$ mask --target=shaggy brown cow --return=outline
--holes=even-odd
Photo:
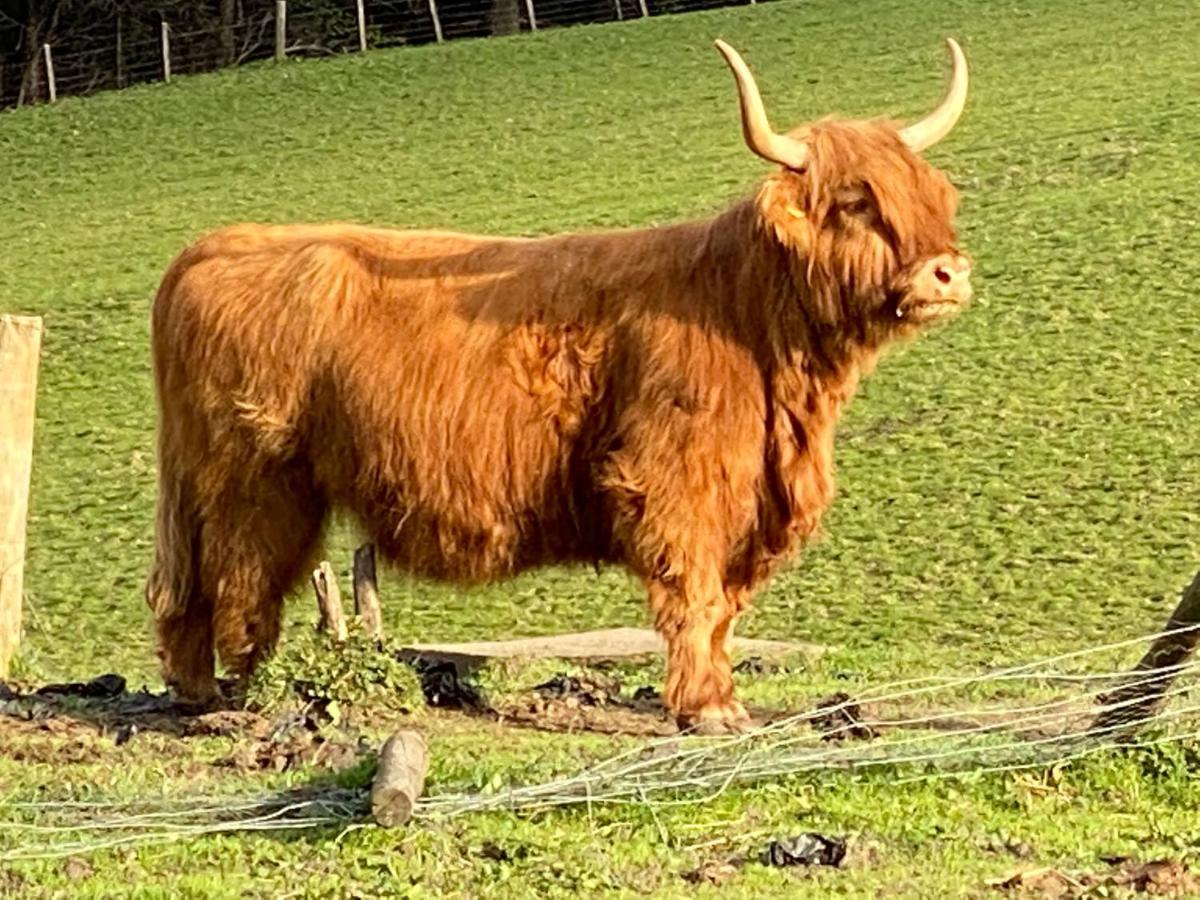
[[[331,508],[354,513],[386,558],[412,573],[464,583],[494,579],[553,561],[621,562],[645,581],[655,621],[669,648],[665,701],[682,722],[718,729],[746,718],[734,694],[726,645],[735,618],[774,568],[815,532],[834,491],[833,440],[837,416],[886,344],[958,311],[969,297],[969,263],[955,246],[955,189],[917,154],[949,132],[964,108],[966,60],[951,40],[952,76],[945,98],[930,116],[903,129],[883,122],[821,121],[780,135],[771,130],[753,77],[734,49],[716,42],[738,81],[744,136],[752,152],[779,165],[754,194],[713,219],[660,228],[518,239],[338,226],[231,226],[201,239],[177,257],[162,282],[153,309],[153,356],[160,412],[157,544],[146,597],[155,615],[165,678],[183,700],[215,699],[214,644],[228,670],[244,678],[277,642],[283,596],[307,571]]]

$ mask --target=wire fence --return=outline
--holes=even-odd
[[[275,58],[335,55],[381,48],[434,43],[470,38],[493,37],[584,24],[613,22],[756,3],[760,0],[432,0],[346,0],[345,4],[290,16],[286,1],[225,28],[183,29],[164,19],[155,29],[145,22],[138,23],[134,40],[124,39],[122,23],[114,19],[110,40],[83,49],[66,43],[50,43],[18,60],[0,54],[0,108],[50,101],[66,96],[79,96],[228,67]],[[145,35],[157,29],[155,38]]]
[[[546,781],[479,788],[470,782],[438,784],[416,804],[416,821],[437,823],[486,811],[528,815],[556,808],[655,807],[691,806],[711,801],[733,788],[835,772],[885,771],[893,783],[1054,768],[1098,753],[1135,754],[1200,740],[1200,704],[1193,699],[1200,662],[1190,660],[1131,671],[1123,664],[1131,650],[1169,638],[1193,648],[1200,625],[1187,625],[984,673],[932,676],[881,685],[777,720],[743,735],[707,738],[671,736],[643,743]],[[369,820],[368,788],[310,786],[275,794],[158,796],[139,800],[82,800],[45,789],[28,798],[12,796],[0,803],[0,862],[58,858],[117,847],[171,843],[216,834],[359,827]]]

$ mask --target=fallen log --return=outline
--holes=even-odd
[[[1200,572],[1198,572],[1170,617],[1162,634],[1153,643],[1136,666],[1122,680],[1123,684],[1097,698],[1103,707],[1091,727],[1092,731],[1116,731],[1135,728],[1154,716],[1160,709],[1165,695],[1184,665],[1189,661],[1200,641]]]
[[[395,827],[407,823],[422,792],[429,762],[428,746],[422,733],[411,730],[402,730],[394,733],[384,744],[380,751],[378,767],[373,782],[371,794],[372,813],[377,823],[386,827]]]

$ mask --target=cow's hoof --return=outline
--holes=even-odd
[[[224,699],[215,681],[208,685],[198,685],[185,688],[177,684],[168,684],[169,695],[176,711],[183,715],[198,715],[220,709],[224,703]]]
[[[697,713],[689,715],[679,715],[678,722],[680,729],[696,735],[707,736],[714,736],[746,733],[753,728],[753,724],[741,703],[736,701],[729,701],[728,703],[704,707]]]

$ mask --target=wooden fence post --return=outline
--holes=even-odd
[[[319,629],[332,637],[335,643],[342,644],[348,639],[348,632],[337,580],[331,564],[327,561],[322,561],[312,574],[312,581],[317,599],[319,612]]]
[[[367,41],[364,0],[356,0],[357,23],[360,52],[365,52],[367,48]]]
[[[436,0],[428,0],[428,6],[433,22],[436,40],[438,43],[442,43],[444,39],[436,2]]]
[[[27,512],[32,462],[32,452],[38,368],[43,326],[42,318],[0,315],[0,677],[7,676],[10,664],[19,644],[22,616],[23,583]]]
[[[43,54],[47,81],[49,101],[54,103],[57,98],[57,89],[51,48],[48,43],[43,43]]]
[[[275,45],[274,58],[276,62],[282,62],[286,57],[286,0],[276,0],[275,31]]]
[[[644,19],[649,16],[647,0],[639,0],[639,5],[641,14]]]
[[[361,546],[354,552],[353,569],[353,589],[355,613],[359,616],[365,629],[370,637],[377,641],[382,640],[382,616],[377,583],[374,545],[369,543]]]
[[[121,88],[125,87],[125,81],[124,30],[124,15],[122,8],[118,7],[116,18],[115,51],[115,63],[117,87]]]
[[[531,31],[537,32],[537,25],[533,2],[533,0],[525,0],[525,3]]]
[[[168,24],[165,20],[161,22],[161,51],[164,81],[169,83],[171,79],[170,35],[170,29]]]

